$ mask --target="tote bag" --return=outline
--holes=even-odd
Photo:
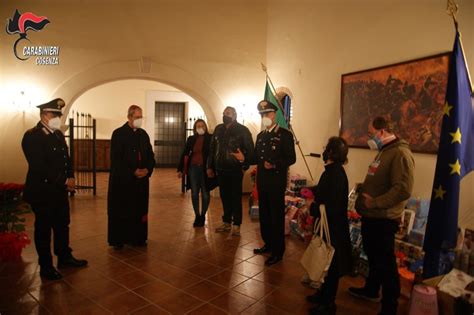
[[[300,261],[303,267],[312,281],[320,282],[324,282],[324,278],[328,271],[335,251],[331,244],[325,208],[325,205],[320,205],[320,218],[317,224],[315,224],[313,237],[309,245],[305,251]]]

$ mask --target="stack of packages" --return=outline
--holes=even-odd
[[[354,260],[353,269],[353,274],[355,275],[360,274],[364,276],[368,276],[368,260],[366,255],[363,250],[362,244],[361,225],[361,216],[356,212],[355,207],[355,202],[358,196],[361,185],[360,183],[357,183],[354,188],[350,191],[348,199],[348,215],[350,235],[352,246],[353,251],[352,252]]]
[[[400,275],[404,278],[410,281],[414,281],[417,275],[421,275],[422,273],[424,253],[422,249],[426,226],[429,208],[429,200],[425,200],[418,198],[410,198],[403,213],[403,214],[399,230],[396,235],[395,246],[395,252]]]
[[[312,191],[306,187],[307,183],[306,178],[300,175],[290,176],[289,187],[286,192],[285,201],[286,206],[285,213],[285,234],[289,235],[291,232],[304,240],[309,240],[312,239],[314,218],[310,214],[310,208],[314,198]]]
[[[460,270],[471,276],[474,276],[474,231],[470,229],[460,229],[458,245],[454,252],[454,260],[453,264],[455,268]]]

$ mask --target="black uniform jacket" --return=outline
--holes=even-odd
[[[252,136],[248,128],[234,121],[227,129],[224,124],[217,125],[211,140],[210,149],[207,165],[207,167],[216,170],[236,171],[244,169],[248,169],[249,165],[248,161],[253,157],[254,152],[254,148]],[[233,152],[237,152],[237,148],[241,150],[245,157],[245,160],[243,164],[238,161],[231,153]]]
[[[335,255],[337,263],[337,269],[340,275],[349,274],[352,270],[352,250],[349,231],[349,227],[347,214],[348,192],[348,180],[344,169],[341,163],[333,163],[325,166],[325,170],[321,176],[318,185],[313,188],[315,196],[314,204],[311,209],[311,216],[320,217],[319,206],[325,204],[331,241],[332,245],[335,249]]]
[[[259,191],[282,191],[286,190],[288,167],[296,162],[296,158],[295,147],[292,133],[288,130],[277,125],[270,131],[265,130],[259,133],[257,137],[253,164],[257,163],[257,187]],[[264,163],[266,161],[275,166],[274,168],[265,170]]]
[[[74,175],[67,147],[63,133],[58,130],[52,132],[39,121],[36,126],[25,133],[22,140],[22,148],[28,163],[28,170],[23,198],[29,203],[35,205],[61,205],[68,202],[66,183],[67,179],[74,177]]]
[[[208,191],[213,189],[217,186],[217,182],[215,178],[210,180],[207,176],[206,167],[206,163],[208,159],[209,155],[210,144],[212,135],[207,133],[203,135],[204,137],[202,152],[203,156],[203,162],[204,174]],[[193,135],[187,138],[185,147],[181,155],[178,166],[177,171],[179,172],[183,172],[185,168],[185,157],[187,156],[188,163],[191,163],[191,160],[194,146],[199,135]],[[187,190],[191,188],[189,180],[186,180],[186,188]],[[189,167],[190,165],[186,166]]]

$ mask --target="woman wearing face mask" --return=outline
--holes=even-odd
[[[209,153],[209,147],[211,138],[205,120],[199,119],[195,121],[193,128],[193,135],[188,138],[177,169],[179,179],[186,175],[186,188],[191,189],[192,197],[192,202],[195,215],[194,227],[202,227],[205,223],[205,217],[210,201],[210,190],[215,187],[214,180],[207,179],[206,168],[206,163]],[[199,195],[201,191],[201,199],[202,203],[200,208]]]
[[[310,314],[336,314],[336,309],[335,300],[338,287],[339,277],[350,273],[352,269],[352,261],[351,246],[347,214],[348,192],[348,180],[343,166],[347,161],[348,147],[346,141],[340,137],[330,137],[323,153],[323,158],[325,165],[325,170],[321,176],[317,186],[313,188],[315,198],[314,203],[311,209],[311,215],[315,217],[320,217],[319,208],[321,204],[325,205],[331,241],[331,245],[334,247],[335,251],[328,273],[320,290],[313,295],[307,297],[307,300],[317,305],[310,310]]]

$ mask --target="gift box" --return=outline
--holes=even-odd
[[[423,246],[423,244],[425,233],[423,230],[417,229],[412,229],[409,235],[408,242],[418,246]]]
[[[257,205],[253,205],[255,206],[251,206],[249,211],[249,215],[251,219],[258,219],[259,217],[259,206]]]

